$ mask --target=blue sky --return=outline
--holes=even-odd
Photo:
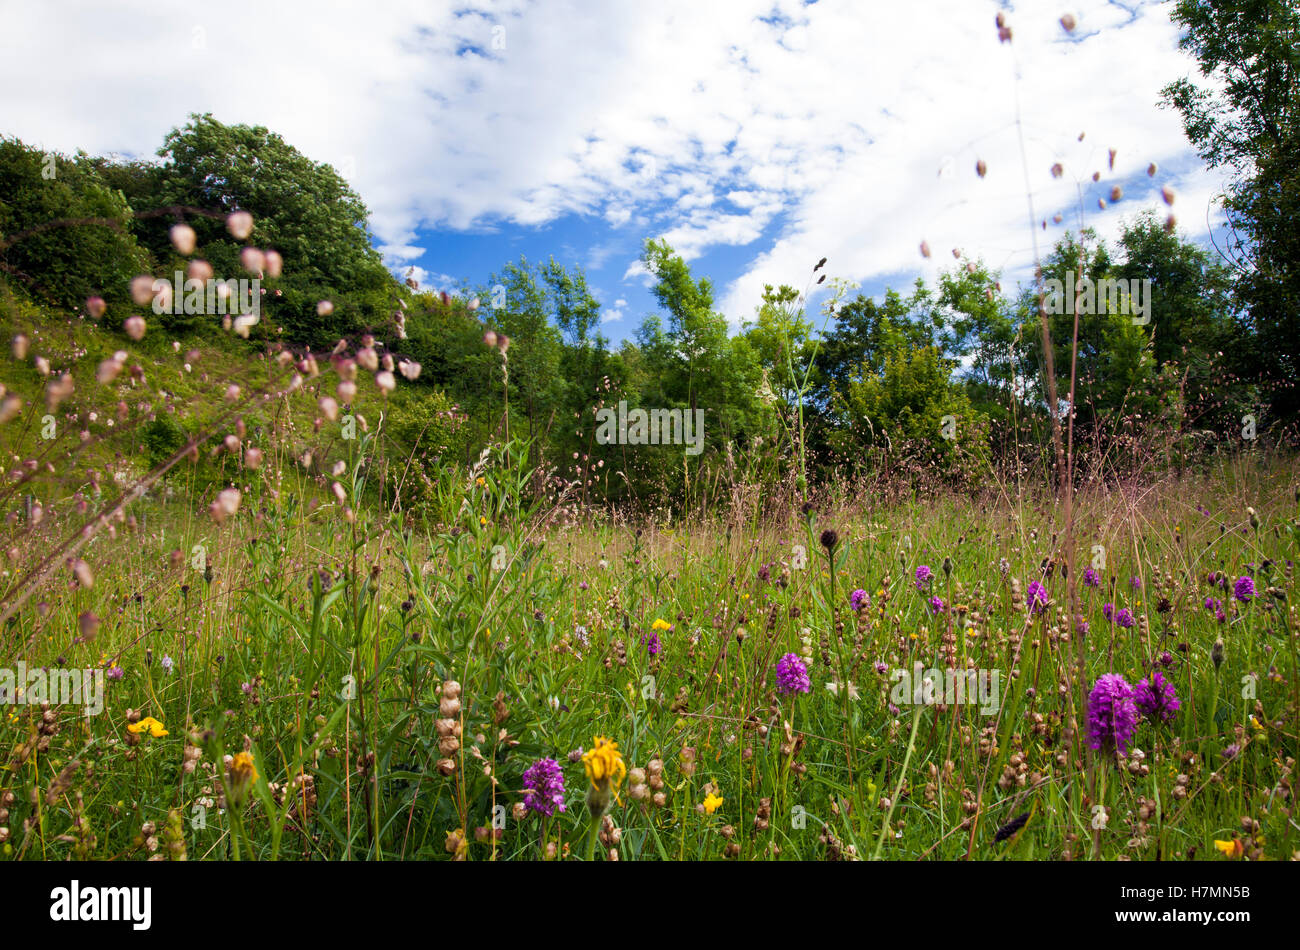
[[[1176,114],[1157,107],[1161,86],[1196,69],[1179,48],[1168,2],[999,3],[994,0],[929,0],[887,5],[849,0],[659,0],[507,0],[478,4],[414,0],[327,0],[270,4],[230,0],[170,9],[145,0],[0,5],[0,131],[60,151],[149,155],[191,112],[211,112],[222,122],[266,125],[310,156],[338,167],[371,208],[371,230],[391,269],[443,290],[478,284],[519,256],[583,267],[605,311],[602,331],[614,342],[630,336],[655,303],[637,259],[645,238],[665,238],[714,283],[717,305],[734,326],[753,314],[765,282],[803,287],[814,262],[827,256],[827,272],[875,295],[954,266],[953,249],[1002,270],[1004,288],[1029,275],[1035,255],[1080,220],[1106,237],[1145,208],[1167,213],[1159,189],[1172,187],[1180,229],[1200,242],[1220,220],[1216,197],[1224,185],[1190,153]],[[999,42],[994,20],[1000,10],[1014,30],[1011,43]],[[1069,11],[1078,23],[1071,34],[1058,21]]]

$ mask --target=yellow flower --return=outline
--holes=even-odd
[[[652,624],[652,630],[656,631],[665,630],[670,630],[672,625],[661,619],[656,619]]]
[[[231,775],[234,780],[241,782],[251,782],[257,778],[257,773],[252,754],[246,751],[241,751],[233,756],[230,766]]]
[[[453,855],[453,860],[463,861],[468,850],[468,842],[463,828],[458,828],[453,832],[451,831],[447,832],[445,843],[445,850]]]
[[[168,735],[168,731],[164,727],[162,723],[152,717],[146,717],[136,723],[128,725],[128,731],[135,734],[139,734],[147,731],[153,738],[160,738]]]
[[[583,755],[584,767],[594,787],[607,786],[611,780],[617,786],[626,774],[626,768],[617,744],[605,737],[595,736],[593,748]]]
[[[480,487],[486,486],[485,479],[482,477],[478,477],[476,480],[476,485]]]
[[[1225,841],[1215,839],[1214,844],[1215,848],[1229,857],[1239,857],[1244,851],[1244,847],[1239,839],[1234,839]]]
[[[703,801],[703,805],[708,815],[712,815],[723,802],[724,798],[711,792]]]
[[[226,764],[226,780],[228,788],[229,797],[232,803],[237,806],[242,803],[252,782],[257,779],[257,772],[252,754],[246,751],[242,751],[230,757]]]
[[[480,518],[480,526],[486,526],[487,522],[487,521],[486,517],[482,516]]]
[[[596,736],[594,740],[594,747],[585,753],[582,758],[585,770],[592,786],[592,791],[588,796],[588,807],[595,813],[602,812],[607,807],[611,790],[615,800],[621,802],[618,796],[618,788],[627,773],[626,766],[616,743],[604,737]]]

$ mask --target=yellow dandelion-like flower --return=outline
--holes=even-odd
[[[671,625],[666,621],[657,618],[652,625],[652,630],[656,631],[667,630],[671,630]]]
[[[147,731],[152,738],[160,738],[168,735],[168,731],[164,728],[164,724],[152,717],[145,717],[136,723],[130,724],[127,728],[129,732],[136,734],[140,734]]]
[[[240,781],[251,781],[257,779],[257,773],[253,757],[248,751],[241,751],[233,756],[230,769],[233,778]]]
[[[226,763],[226,780],[230,801],[237,806],[242,803],[251,785],[258,776],[253,757],[250,752],[242,751],[229,757]]]
[[[615,801],[621,803],[618,794],[618,789],[627,772],[626,765],[616,743],[605,737],[595,736],[593,748],[583,754],[582,759],[586,773],[591,783],[591,790],[588,795],[588,806],[594,815],[601,813],[608,807],[611,793]]]
[[[480,526],[486,526],[487,522],[487,521],[486,517],[482,516],[480,518]]]
[[[1244,851],[1244,847],[1239,839],[1225,840],[1219,840],[1215,839],[1214,845],[1217,850],[1230,857],[1240,857]]]
[[[484,478],[480,476],[480,477],[476,478],[476,485],[479,487],[484,487],[486,483]]]
[[[582,755],[584,767],[595,788],[612,782],[617,786],[626,774],[626,767],[617,744],[606,737],[595,736],[593,748]]]
[[[725,798],[714,793],[710,793],[702,802],[707,814],[711,815],[720,807]]]

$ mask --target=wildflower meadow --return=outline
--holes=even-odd
[[[0,513],[0,862],[291,861],[1014,861],[1251,863],[1300,859],[1294,804],[1300,704],[1300,476],[1296,464],[1296,244],[1261,194],[1296,207],[1295,72],[1288,89],[1218,88],[1221,104],[1278,120],[1247,147],[1250,122],[1230,127],[1250,165],[1225,201],[1244,243],[1230,262],[1180,228],[1176,190],[1158,163],[1070,133],[1059,153],[1009,151],[1043,189],[1069,184],[1063,212],[1027,185],[1035,257],[1021,275],[999,270],[997,248],[959,247],[936,281],[870,295],[817,255],[752,302],[754,318],[730,329],[694,259],[657,235],[636,258],[658,311],[616,349],[581,266],[525,260],[448,290],[382,258],[365,226],[369,210],[345,179],[269,130],[196,113],[167,134],[155,158],[54,153],[11,136],[0,140]],[[1227,16],[1263,17],[1293,40],[1300,17],[1292,3],[1180,4],[1173,13],[1190,51],[1212,72],[1226,55],[1297,69],[1295,46]],[[1025,36],[1080,42],[1088,19],[992,6],[980,16],[987,56],[1012,55]],[[1215,109],[1171,74],[1166,99],[1213,167]],[[961,194],[975,197],[1000,174],[990,140],[953,150]],[[918,266],[949,252],[919,226],[897,237]],[[1090,216],[1126,200],[1134,212],[1109,239],[1090,227]],[[1002,138],[1026,134],[1010,112]]]

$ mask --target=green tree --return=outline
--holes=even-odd
[[[1051,293],[1045,293],[1058,396],[1064,416],[1070,408],[1071,370],[1074,374],[1074,428],[1076,445],[1093,435],[1102,423],[1117,427],[1125,414],[1151,419],[1159,413],[1167,394],[1160,392],[1148,325],[1143,325],[1121,305],[1113,308],[1107,296],[1094,292],[1091,303],[1083,301],[1083,276],[1095,287],[1104,278],[1118,279],[1110,253],[1090,228],[1079,235],[1065,234],[1042,265],[1045,290],[1049,281],[1059,281],[1063,293],[1055,305]],[[1020,301],[1021,357],[1031,384],[1031,397],[1044,412],[1047,404],[1046,369],[1036,288],[1029,288]],[[1077,349],[1075,345],[1075,316],[1064,290],[1071,281],[1079,288]]]
[[[1300,216],[1300,12],[1293,0],[1179,0],[1171,15],[1186,30],[1179,45],[1197,58],[1204,86],[1184,77],[1166,86],[1163,101],[1180,113],[1188,139],[1211,167],[1227,169],[1233,177],[1224,207],[1236,232],[1228,237],[1240,267],[1236,285],[1258,335],[1253,358],[1263,377],[1274,384],[1273,407],[1278,414],[1292,418],[1300,413],[1300,388],[1292,383],[1300,369],[1300,231],[1295,224]]]
[[[0,138],[0,271],[45,300],[66,307],[80,306],[89,295],[103,296],[111,306],[118,323],[127,316],[129,280],[148,268],[148,254],[139,246],[131,231],[131,209],[123,195],[103,180],[94,164],[82,156],[73,159],[40,151],[11,138]]]
[[[835,398],[846,426],[836,434],[842,452],[849,458],[863,458],[862,448],[877,448],[889,460],[909,459],[933,466],[946,475],[964,480],[988,469],[988,419],[973,407],[963,388],[951,376],[956,362],[944,358],[936,346],[909,346],[889,351],[877,373],[864,363]]]
[[[368,211],[360,198],[331,166],[311,160],[274,133],[261,126],[225,125],[206,114],[192,116],[187,126],[170,131],[158,153],[162,160],[154,190],[135,199],[138,208],[179,206],[224,214],[238,209],[250,212],[255,222],[250,244],[279,251],[284,261],[283,279],[272,286],[282,291],[273,316],[294,340],[323,346],[346,334],[388,323],[397,285],[385,268],[367,230]],[[220,276],[242,273],[239,263],[240,244],[227,233],[221,218],[200,217],[190,221],[198,235],[200,251]],[[168,220],[146,223],[144,239],[159,254],[163,253]],[[316,303],[327,296],[335,303],[333,318],[325,322],[316,313]]]
[[[984,411],[1004,421],[1014,376],[1014,344],[1017,328],[1001,290],[997,274],[990,271],[980,262],[964,261],[960,266],[940,275],[936,306],[934,311],[939,345],[944,355],[957,358],[967,367],[963,379],[974,403]]]
[[[834,391],[865,366],[868,373],[880,373],[889,354],[902,349],[932,345],[935,339],[933,326],[928,317],[929,294],[919,280],[911,296],[905,297],[895,290],[887,290],[881,303],[860,294],[837,310],[834,325],[819,349],[812,393],[814,403],[824,408],[831,405]]]
[[[1253,334],[1241,318],[1231,289],[1233,276],[1225,265],[1160,222],[1149,211],[1124,227],[1118,245],[1123,258],[1112,270],[1122,280],[1151,280],[1151,351],[1156,367],[1162,372],[1169,371],[1183,394],[1184,419],[1178,424],[1196,424],[1223,433],[1238,427],[1241,414],[1254,408],[1255,389],[1235,382],[1244,376],[1251,376],[1249,364],[1254,361],[1253,346]]]

